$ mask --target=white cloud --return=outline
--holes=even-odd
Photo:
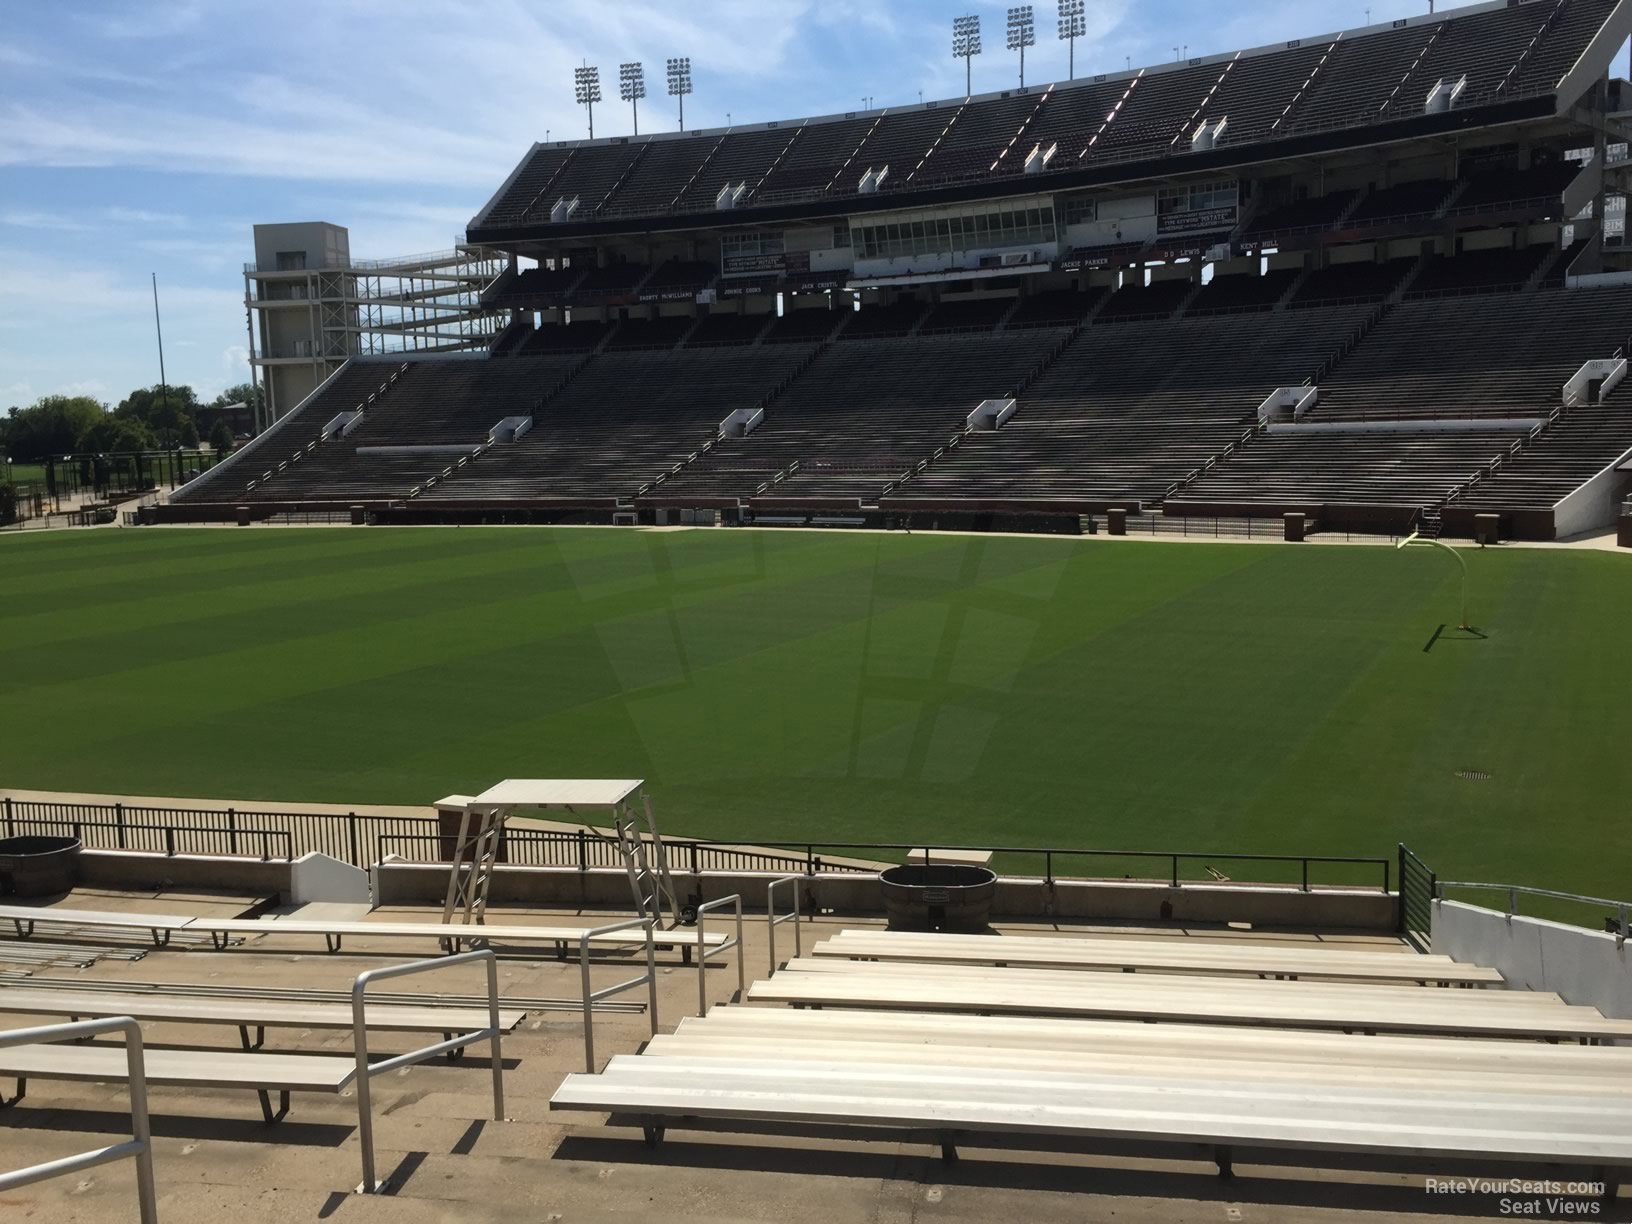
[[[20,210],[7,210],[0,213],[0,227],[65,231],[83,231],[92,228],[86,224],[58,214],[40,211]]]

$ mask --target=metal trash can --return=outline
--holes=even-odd
[[[889,929],[977,932],[987,928],[995,891],[996,874],[987,868],[967,865],[933,864],[928,865],[909,864],[888,868],[879,874]]]

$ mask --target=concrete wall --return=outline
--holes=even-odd
[[[184,886],[261,896],[280,895],[286,898],[292,895],[292,863],[285,861],[263,861],[239,857],[217,856],[167,856],[155,853],[85,849],[79,857],[79,881],[85,885],[122,889],[153,889]]]
[[[1607,1016],[1632,1019],[1632,944],[1618,944],[1614,935],[1541,919],[1503,913],[1455,901],[1434,902],[1431,935],[1432,952],[1498,969],[1512,986],[1558,992],[1568,1003],[1595,1006]]]
[[[367,872],[326,855],[314,852],[298,858],[291,866],[289,897],[298,904],[319,902],[367,904],[370,899],[370,880]]]
[[[1618,468],[1632,458],[1632,451],[1629,451],[1564,499],[1554,509],[1557,538],[1561,539],[1613,526],[1617,521],[1621,506],[1628,489],[1632,487],[1632,478]]]
[[[999,878],[993,914],[1010,919],[1065,918],[1088,920],[1212,923],[1239,922],[1313,930],[1395,930],[1395,896],[1376,891],[1320,889],[1305,893],[1296,889],[1234,885],[1187,885],[1179,888],[1153,883],[1045,880],[1033,877]],[[495,872],[490,891],[491,902],[603,909],[633,909],[627,874],[614,868],[580,872],[573,868],[504,867]],[[862,915],[882,915],[882,902],[876,877],[870,874],[823,873],[800,878],[805,912],[824,910]],[[386,863],[374,867],[375,905],[439,902],[446,896],[446,870],[430,864]],[[674,877],[680,898],[710,900],[735,893],[743,897],[745,909],[762,910],[772,873],[678,873]],[[788,905],[785,892],[778,905]]]

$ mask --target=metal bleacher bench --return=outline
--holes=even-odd
[[[254,1090],[258,1095],[266,1122],[273,1123],[288,1113],[290,1092],[341,1094],[354,1080],[357,1066],[350,1057],[326,1055],[247,1053],[235,1051],[166,1050],[149,1048],[144,1052],[147,1085]],[[0,1074],[17,1080],[16,1094],[0,1103],[4,1109],[23,1100],[29,1079],[93,1082],[121,1082],[127,1077],[125,1050],[114,1046],[27,1045],[0,1050]],[[273,1090],[280,1094],[279,1107],[274,1112],[269,1095]]]
[[[494,1120],[504,1119],[502,1035],[519,1025],[526,1013],[499,1008],[497,954],[489,949],[370,969],[353,980],[348,1004],[186,996],[182,991],[158,993],[0,988],[0,1013],[117,1017],[125,1023],[236,1024],[246,1050],[144,1050],[145,1058],[130,1062],[120,1048],[23,1043],[0,1048],[0,1074],[17,1078],[17,1090],[0,1108],[13,1107],[26,1097],[28,1079],[127,1082],[141,1096],[145,1115],[146,1085],[254,1090],[268,1124],[286,1115],[291,1091],[338,1094],[355,1087],[363,1193],[376,1192],[371,1083],[376,1077],[444,1055],[451,1061],[475,1042],[488,1045]],[[485,1007],[463,1007],[368,1004],[369,984],[471,964],[482,964],[486,975]],[[270,1025],[307,1029],[351,1029],[353,1056],[252,1052],[248,1028],[257,1027],[260,1039]],[[377,1059],[370,1055],[370,1035],[387,1031],[441,1034],[440,1041],[413,1051]],[[275,1112],[268,1095],[275,1090],[281,1095]]]
[[[1632,1021],[1607,1018],[1594,1008],[1566,1005],[1557,995],[1515,991],[1427,991],[1415,986],[1314,982],[1158,974],[1086,974],[1074,971],[968,967],[808,958],[791,961],[773,977],[751,984],[748,999],[807,1007],[836,1007],[1149,1020],[1331,1030],[1577,1040],[1632,1039]]]
[[[35,989],[25,984],[0,987],[0,1013],[80,1017],[129,1016],[142,1022],[237,1026],[244,1050],[259,1048],[267,1027],[315,1029],[353,1029],[353,1008],[347,1004],[188,996],[183,986],[162,994],[118,991],[114,982],[106,992]],[[481,1008],[379,1004],[368,1008],[370,1029],[393,1032],[450,1034],[482,1028],[487,1022],[487,1012]],[[526,1015],[520,1010],[500,1010],[500,1028],[510,1032]],[[253,1043],[248,1030],[258,1030]]]
[[[944,934],[847,929],[811,949],[814,956],[867,960],[1045,968],[1219,975],[1311,980],[1324,979],[1467,986],[1501,986],[1505,981],[1495,969],[1456,962],[1449,957],[1389,951],[1300,948],[1260,944],[1234,945],[1179,939],[1131,939],[1084,936],[1042,937]]]
[[[682,1021],[676,1034],[655,1037],[639,1056],[616,1055],[601,1075],[569,1074],[552,1098],[551,1109],[608,1112],[614,1125],[639,1125],[654,1146],[668,1127],[936,1144],[952,1159],[959,1144],[1121,1156],[1211,1160],[1227,1176],[1235,1162],[1385,1170],[1535,1171],[1562,1165],[1603,1184],[1608,1197],[1632,1162],[1632,1050],[1432,1037],[1367,1037],[1198,1025],[889,1012],[825,1012],[719,1005],[703,1019]]]
[[[438,923],[313,921],[287,918],[250,919],[102,912],[43,907],[0,906],[0,918],[12,921],[19,937],[31,937],[36,927],[63,928],[148,930],[155,946],[164,947],[176,931],[209,936],[218,949],[234,935],[321,935],[329,952],[340,951],[344,937],[435,940],[453,949],[464,943],[556,945],[558,955],[564,958],[569,945],[578,943],[591,928],[524,925],[467,925]],[[655,946],[681,949],[689,964],[691,951],[700,944],[696,931],[658,931],[652,936]],[[646,946],[645,933],[624,931],[591,935],[592,945],[602,948],[633,948]],[[710,950],[722,946],[729,938],[721,932],[701,935],[701,946]]]

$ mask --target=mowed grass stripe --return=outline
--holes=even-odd
[[[84,604],[39,616],[22,593],[0,603],[0,676],[13,669],[0,710],[0,784],[263,799],[418,803],[510,775],[647,776],[667,828],[718,838],[1036,843],[1125,848],[1385,855],[1403,838],[1448,876],[1477,874],[1589,891],[1624,891],[1615,814],[1629,787],[1626,606],[1632,606],[1632,572],[1623,556],[1516,550],[1469,551],[1479,641],[1448,633],[1424,654],[1435,627],[1457,619],[1456,566],[1428,551],[810,533],[301,530],[81,533],[0,555],[11,585],[48,575],[53,553],[83,581],[100,565],[118,591],[84,584]],[[1456,778],[1461,767],[1489,770],[1488,783]],[[190,577],[214,572],[222,582],[185,589]]]

